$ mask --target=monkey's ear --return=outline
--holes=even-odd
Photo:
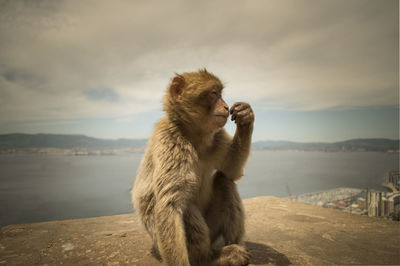
[[[171,84],[169,88],[170,93],[173,98],[177,100],[181,100],[182,99],[182,95],[184,84],[184,80],[182,76],[178,75],[174,77]]]

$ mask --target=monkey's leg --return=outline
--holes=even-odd
[[[241,242],[244,234],[244,213],[241,199],[237,190],[237,186],[232,180],[228,178],[221,172],[217,171],[214,178],[213,191],[213,196],[209,207],[206,213],[206,221],[210,228],[211,240],[214,241],[222,234],[226,244],[237,244]]]
[[[213,190],[213,197],[206,215],[206,220],[210,230],[211,240],[214,241],[222,234],[226,246],[214,253],[218,258],[214,261],[215,265],[244,265],[248,264],[250,258],[250,254],[242,244],[242,240],[244,235],[244,213],[242,203],[235,183],[230,179],[224,176],[222,172],[218,171],[215,175]]]
[[[183,217],[184,221],[186,236],[186,240],[187,248],[191,265],[207,265],[211,257],[210,238],[210,234],[209,229],[199,209],[194,205],[190,205],[185,212]]]

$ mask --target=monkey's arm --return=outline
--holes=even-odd
[[[190,203],[197,187],[198,183],[197,177],[193,171],[193,160],[190,152],[186,152],[177,145],[173,145],[172,148],[165,147],[160,150],[156,159],[158,163],[155,170],[154,181],[154,188],[156,200],[155,211],[155,215],[156,233],[159,250],[165,265],[189,265],[189,259],[186,241],[185,229],[183,215]]]
[[[225,161],[223,162],[221,171],[228,177],[234,180],[240,179],[243,174],[243,169],[244,167],[250,152],[252,132],[253,132],[254,114],[249,104],[240,102],[235,104],[230,108],[230,112],[232,116],[231,119],[235,121],[236,125],[237,125],[236,130],[234,137],[229,140],[226,133],[225,138],[227,142],[225,154]]]

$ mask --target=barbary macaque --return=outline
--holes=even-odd
[[[215,75],[204,69],[197,72],[183,73],[174,77],[165,94],[164,105],[165,116],[159,120],[149,141],[132,190],[132,199],[136,210],[153,241],[153,250],[161,256],[164,265],[247,265],[251,256],[242,243],[244,232],[244,213],[242,204],[235,182],[243,176],[243,169],[249,155],[254,118],[254,114],[249,104],[241,102],[234,103],[230,109],[221,96],[223,85]],[[232,137],[223,128],[227,121],[229,114],[236,124],[236,134]],[[216,240],[222,237],[224,247],[214,248]]]

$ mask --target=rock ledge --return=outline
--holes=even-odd
[[[287,265],[291,264],[304,265],[348,264],[400,264],[400,223],[381,219],[345,213],[335,210],[321,208],[274,197],[259,197],[244,200],[247,218],[246,225],[246,244],[252,254],[252,265]],[[5,226],[0,231],[0,265],[39,265],[44,264],[87,265],[98,264],[117,265],[159,265],[158,261],[150,254],[150,239],[139,223],[138,217],[133,213],[113,216]]]

